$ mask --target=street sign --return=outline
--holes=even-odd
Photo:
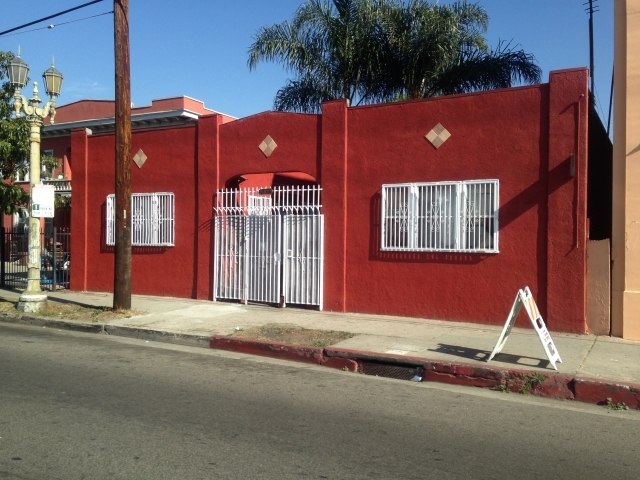
[[[54,218],[55,202],[55,187],[51,185],[38,184],[33,186],[31,200],[31,216],[38,218]]]
[[[523,290],[519,290],[505,325],[502,331],[495,347],[487,361],[490,361],[502,350],[515,323],[523,304],[533,326],[537,333],[544,350],[553,368],[557,371],[556,361],[562,363],[561,359],[553,342],[531,293],[528,287]]]

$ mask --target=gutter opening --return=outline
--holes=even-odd
[[[359,365],[358,372],[365,375],[382,377],[402,380],[422,382],[424,367],[404,364],[393,364],[376,361],[366,361],[358,360]]]

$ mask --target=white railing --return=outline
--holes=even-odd
[[[132,223],[131,228],[133,246],[175,246],[175,198],[173,193],[156,193],[132,194],[130,214]],[[107,196],[106,213],[106,245],[115,245],[115,194]]]
[[[67,179],[42,179],[42,183],[46,185],[53,185],[55,192],[71,192],[71,180]]]
[[[260,187],[217,190],[215,210],[216,215],[268,215],[282,213],[287,214],[310,215],[321,213],[321,187],[315,186],[286,186],[282,187]]]
[[[498,253],[498,201],[499,185],[498,180],[474,180],[458,182],[416,183],[383,185],[382,194],[381,251],[430,251]]]

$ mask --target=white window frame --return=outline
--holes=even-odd
[[[496,179],[480,180],[392,184],[382,184],[381,221],[381,251],[461,252],[466,253],[499,253],[498,217],[499,205],[499,181]]]
[[[131,233],[132,239],[132,246],[175,246],[175,197],[173,193],[167,192],[160,192],[156,193],[132,193],[131,207],[129,211],[132,221]],[[110,246],[115,245],[115,194],[107,195],[106,208],[106,244]]]

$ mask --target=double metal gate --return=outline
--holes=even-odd
[[[215,223],[214,299],[230,299],[268,303],[314,305],[322,309],[323,281],[324,218],[321,212],[320,187],[274,187],[227,190],[218,190]]]

